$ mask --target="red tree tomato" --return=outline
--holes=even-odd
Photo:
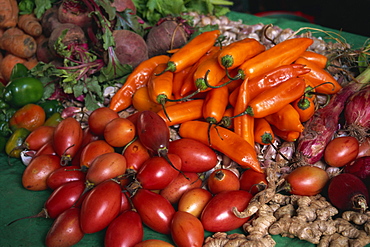
[[[63,161],[70,161],[78,151],[81,146],[83,138],[83,131],[80,123],[76,119],[71,117],[67,117],[60,122],[55,128],[53,138],[53,147],[57,154],[61,157]]]
[[[72,207],[79,199],[85,189],[85,185],[84,181],[74,181],[63,184],[59,187],[55,190],[54,190],[45,203],[45,208],[49,217],[51,218],[55,218],[63,212],[68,209]]]
[[[136,212],[131,210],[127,210],[122,213],[110,223],[106,231],[104,241],[104,246],[108,247],[119,246],[133,246],[138,243],[142,241],[144,234],[143,226],[140,215]]]
[[[179,201],[182,195],[187,191],[194,188],[200,188],[202,185],[202,181],[199,177],[197,173],[186,172],[183,173],[179,173],[175,179],[165,188],[160,191],[160,195],[161,195],[165,198],[171,202],[169,203],[175,204]]]
[[[33,150],[37,151],[38,150],[46,143],[52,140],[55,127],[49,126],[39,126],[39,127],[32,131],[26,138],[24,144],[26,149]]]
[[[100,137],[96,135],[91,132],[89,127],[88,127],[83,130],[83,138],[80,149],[77,152],[73,158],[71,162],[72,165],[80,165],[81,155],[82,152],[85,146],[90,143],[94,141],[99,140]]]
[[[80,209],[73,207],[68,209],[59,215],[53,223],[47,234],[45,241],[46,246],[50,247],[53,246],[72,246],[76,244],[83,238],[84,234],[81,229],[79,215],[80,217]]]
[[[203,246],[204,238],[204,230],[203,226],[201,222],[198,218],[191,214],[187,212],[181,211],[177,211],[174,215],[172,219],[171,226],[171,236],[176,246],[181,247],[188,247],[190,246],[199,247]]]
[[[185,191],[178,202],[178,208],[177,206],[178,211],[184,211],[190,213],[196,217],[200,218],[199,217],[205,206],[211,199],[212,198],[212,194],[207,190],[202,188],[195,188]]]
[[[248,221],[249,217],[245,218],[239,218],[235,216],[232,210],[235,206],[238,211],[244,211],[248,205],[253,195],[246,191],[240,190],[236,190],[234,191],[227,191],[221,192],[215,195],[209,202],[205,207],[201,215],[201,221],[206,231],[215,232],[224,232],[233,230],[241,227],[244,223]]]
[[[131,141],[132,141],[135,136],[136,132],[135,125],[129,120],[125,118],[116,118],[109,122],[106,126],[104,130],[104,138],[107,142],[108,143],[114,147],[122,147],[126,145]]]
[[[173,247],[175,246],[171,244],[162,240],[156,239],[148,239],[146,240],[141,242],[135,245],[134,247],[154,247],[152,246],[159,247]]]
[[[21,108],[16,111],[12,116],[9,121],[9,124],[12,130],[14,130],[20,128],[24,128],[30,131],[34,130],[38,127],[44,124],[46,116],[44,109],[40,106],[35,104],[27,104]]]
[[[54,149],[53,142],[52,140],[46,143],[38,150],[37,151],[34,155],[34,157],[39,156],[43,154],[48,154],[57,155],[55,150]]]
[[[55,155],[45,154],[34,157],[24,171],[22,177],[22,183],[25,189],[36,191],[45,190],[48,188],[46,180],[51,173],[57,169],[61,167],[60,162],[60,157]]]
[[[114,148],[110,145],[104,140],[96,140],[89,143],[84,147],[82,149],[80,156],[80,163],[79,163],[81,167],[85,167],[89,168],[94,159],[100,155],[107,153],[111,153],[114,152]]]
[[[97,185],[106,180],[114,178],[125,173],[127,164],[126,165],[126,160],[124,156],[118,153],[113,152],[102,154],[95,158],[91,165],[86,174],[86,180],[91,183]]]
[[[127,192],[122,192],[121,195],[121,204],[120,213],[123,213],[124,211],[132,209],[132,206],[127,194]]]
[[[350,136],[343,136],[341,137],[337,137],[331,140],[327,145],[324,152],[324,158],[327,164],[331,166],[338,167],[342,167],[351,162],[355,160],[359,152],[359,144],[358,140],[354,137]]]
[[[329,180],[329,177],[326,171],[318,167],[312,166],[302,166],[295,169],[289,174],[285,178],[287,185],[287,190],[292,194],[307,196],[312,196],[320,193]]]
[[[187,172],[198,172],[198,173],[207,171],[215,167],[218,161],[216,153],[208,146],[196,140],[191,139],[187,138],[182,138],[173,141],[169,143],[169,153],[173,153],[179,155],[182,161],[182,171]]]
[[[175,212],[174,208],[169,201],[159,194],[146,189],[139,189],[132,198],[132,202],[137,211],[140,215],[145,225],[157,232],[164,234],[170,234],[170,229],[171,221]]]
[[[138,171],[144,162],[150,158],[150,155],[148,151],[142,144],[138,138],[137,140],[136,140],[125,148],[123,152],[123,154],[126,158],[127,162],[128,165],[129,163],[129,168],[133,169],[137,171]]]
[[[239,179],[240,181],[240,188],[241,190],[245,190],[249,192],[253,195],[265,189],[267,185],[266,174],[257,172],[251,169],[246,169],[241,175]]]
[[[46,181],[47,185],[50,189],[54,190],[63,184],[74,181],[80,181],[85,180],[85,172],[82,171],[79,166],[65,166],[57,169],[51,173],[48,177]]]
[[[85,198],[82,203],[81,208],[80,220],[81,222],[81,228],[84,233],[94,233],[99,231],[107,227],[114,218],[119,214],[121,206],[121,188],[119,184],[111,180],[106,181],[101,183],[92,189]]]
[[[181,167],[181,160],[179,156],[175,154],[168,154],[168,157],[174,166],[173,168],[165,158],[156,156],[152,157],[145,161],[138,172],[136,176],[137,179],[140,183],[143,188],[153,190],[158,190],[163,189],[169,185],[177,176]]]
[[[114,119],[119,117],[118,113],[107,107],[100,107],[91,112],[91,113],[87,121],[91,132],[99,136],[103,136],[105,127],[108,123]]]
[[[222,169],[217,169],[213,171],[210,175],[207,180],[207,185],[208,189],[211,193],[216,194],[222,191],[233,190],[239,190],[240,186],[240,182],[238,177],[235,173],[230,170],[221,168]]]

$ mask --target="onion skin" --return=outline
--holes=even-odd
[[[355,132],[354,134],[360,137],[360,138],[366,136],[366,132],[370,129],[370,86],[367,86],[350,96],[345,106],[344,112],[344,116],[348,130]]]
[[[370,156],[366,156],[357,159],[353,162],[350,164],[345,166],[344,168],[344,172],[346,173],[350,173],[358,177],[364,181],[365,180],[370,178]]]
[[[363,212],[368,208],[369,202],[369,195],[368,190],[365,184],[361,179],[354,175],[350,173],[341,173],[330,180],[328,188],[328,196],[331,203],[339,210],[351,210]]]

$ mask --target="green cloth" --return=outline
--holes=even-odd
[[[21,179],[25,166],[17,159],[8,159],[4,154],[0,154],[0,198],[1,202],[0,221],[0,247],[18,247],[23,246],[27,247],[44,246],[44,240],[48,230],[53,221],[52,219],[40,218],[25,219],[17,222],[9,226],[5,225],[16,219],[37,214],[41,211],[44,203],[47,199],[51,192],[50,190],[36,192],[27,190],[23,188]],[[241,19],[244,23],[252,25],[257,23],[270,24],[284,28],[291,28],[294,30],[307,26],[338,32],[339,31],[321,27],[317,25],[284,19],[263,18],[241,13],[232,12],[227,15],[232,20],[237,20]],[[104,230],[94,234],[88,234],[75,246],[98,247],[104,246]],[[301,240],[278,236],[273,236],[277,243],[276,247],[290,246],[311,247],[315,245]],[[341,32],[346,39],[348,43],[355,47],[361,47],[368,38],[362,36]],[[153,238],[167,241],[173,244],[170,236],[157,233],[146,227],[145,232],[144,240]],[[244,233],[239,229],[228,233]],[[209,237],[212,233],[206,231],[205,235]]]
[[[47,197],[51,194],[51,190],[39,191],[30,191],[25,189],[22,185],[22,175],[25,167],[19,159],[12,158],[10,159],[2,153],[0,156],[0,193],[1,207],[0,216],[0,247],[35,247],[44,246],[44,240],[49,228],[53,222],[53,219],[39,218],[24,219],[7,226],[7,224],[16,219],[38,214],[42,210],[44,202],[49,198]],[[97,233],[91,234],[86,234],[82,240],[74,246],[85,247],[104,247],[104,230]],[[289,246],[312,247],[315,245],[296,239],[285,238],[278,236],[273,237],[277,242],[277,247]],[[149,239],[160,239],[174,244],[170,236],[157,233],[145,226],[144,240]],[[243,233],[241,229],[230,232],[231,233]],[[205,235],[209,237],[212,233],[206,231]]]

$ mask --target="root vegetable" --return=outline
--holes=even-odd
[[[0,73],[3,77],[6,82],[9,82],[12,71],[14,67],[17,63],[25,63],[27,60],[23,58],[21,58],[12,54],[9,53],[5,55],[1,62],[0,67]]]
[[[38,43],[37,47],[36,56],[38,60],[45,63],[49,63],[52,61],[56,58],[55,53],[52,52],[49,47],[49,38],[45,38],[44,40],[39,43]]]
[[[354,175],[360,178],[361,180],[365,181],[369,182],[368,181],[370,177],[370,156],[366,156],[358,158],[354,161],[354,162],[344,167],[344,172],[353,174]]]
[[[41,24],[38,20],[34,14],[25,14],[19,16],[18,25],[18,27],[24,31],[25,33],[30,35],[34,37],[37,37],[41,35],[42,33],[42,28]]]
[[[306,122],[304,131],[302,132],[297,145],[297,155],[305,162],[309,164],[313,164],[319,161],[323,157],[325,148],[328,143],[333,137],[334,133],[338,130],[339,117],[345,106],[347,99],[353,94],[365,86],[369,84],[370,78],[370,66],[365,71],[360,74],[356,79],[341,89],[338,93],[333,96],[328,105],[323,108],[317,110],[314,115]]]
[[[52,32],[49,38],[48,44],[49,48],[51,51],[56,53],[55,49],[55,45],[58,40],[65,31],[64,37],[63,37],[61,42],[66,46],[68,46],[74,44],[85,44],[87,43],[87,39],[84,32],[81,27],[78,26],[73,24],[67,23],[60,25],[52,31]]]
[[[54,29],[61,24],[58,19],[58,8],[57,6],[53,6],[53,7],[46,10],[42,17],[40,22],[42,26],[43,32],[43,34],[47,37],[49,37]]]
[[[86,7],[83,3],[83,1],[63,0],[58,9],[58,20],[62,23],[70,23],[78,26],[82,28],[84,28],[90,25],[91,25],[92,18],[90,17]]]
[[[146,39],[146,43],[148,47],[148,53],[149,57],[155,56],[157,55],[166,54],[168,50],[179,48],[185,44],[188,39],[188,35],[185,31],[183,25],[174,20],[166,20],[153,27],[149,32]]]
[[[18,19],[19,10],[17,0],[4,0],[0,2],[0,28],[9,28],[14,27],[17,25]]]
[[[143,61],[148,59],[148,48],[146,44],[144,39],[138,34],[132,31],[128,30],[113,30],[113,36],[115,43],[115,52],[118,59],[122,64],[128,64],[135,68],[138,65]]]
[[[117,12],[122,12],[126,10],[126,9],[130,9],[132,12],[132,14],[136,14],[136,7],[133,1],[131,0],[114,0],[112,4],[110,5],[113,7],[115,7]]]
[[[6,30],[3,35],[0,39],[0,49],[1,49],[5,50],[14,55],[23,58],[29,58],[36,54],[37,45],[35,39],[31,36],[27,34],[26,34],[21,30],[17,28],[11,28],[7,30]]]

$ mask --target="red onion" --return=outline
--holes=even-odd
[[[357,137],[361,141],[367,135],[367,131],[369,131],[370,127],[370,86],[368,85],[352,95],[348,100],[345,107],[344,112],[344,116],[346,123],[347,128],[350,132],[350,135]]]
[[[370,156],[366,156],[356,159],[355,161],[350,164],[345,166],[344,168],[344,172],[346,173],[350,173],[355,175],[361,179],[364,180],[370,178]]]

